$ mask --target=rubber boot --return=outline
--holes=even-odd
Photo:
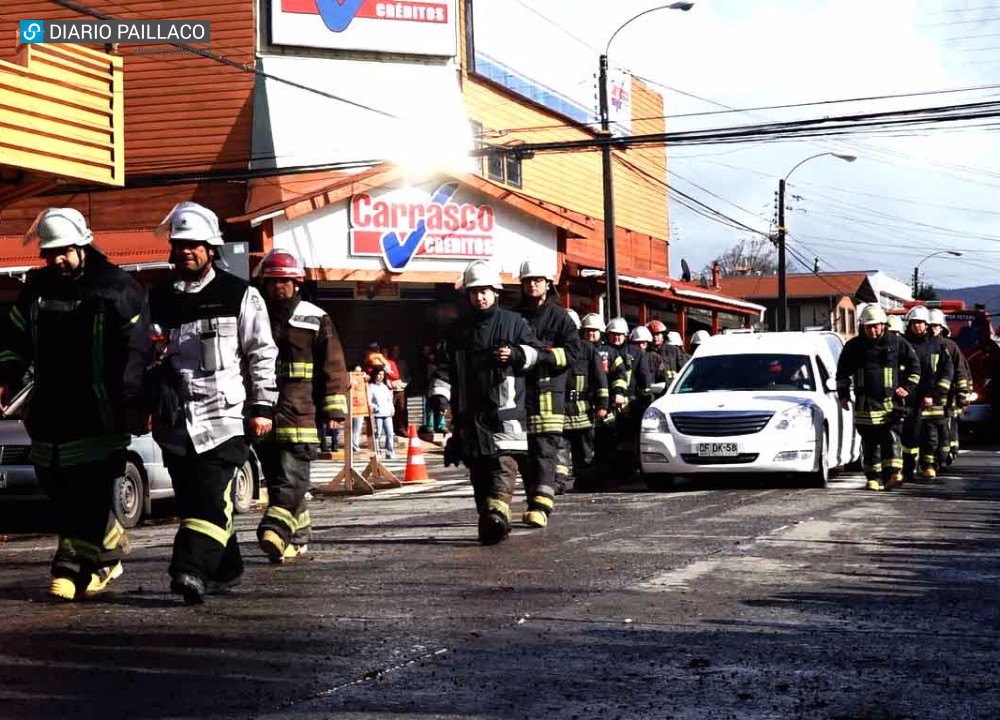
[[[478,538],[480,543],[484,545],[492,545],[500,543],[508,537],[510,529],[510,514],[509,505],[500,499],[492,498],[487,498],[486,507],[479,515],[478,526]]]
[[[537,495],[529,498],[527,511],[523,514],[522,521],[530,527],[539,528],[545,528],[548,522],[548,518],[554,506],[554,501],[550,498],[543,496]]]

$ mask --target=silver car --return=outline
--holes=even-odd
[[[113,505],[121,523],[128,529],[137,525],[142,517],[150,513],[153,501],[172,498],[174,493],[171,481],[163,460],[160,448],[150,435],[134,436],[127,450],[127,461],[124,474],[116,480],[113,490]],[[0,422],[0,499],[17,498],[45,498],[30,460],[31,441],[22,421],[20,412],[30,390],[28,386],[14,397]],[[238,472],[233,489],[234,510],[238,513],[245,513],[251,510],[257,497],[262,476],[256,455],[251,450],[251,457]]]

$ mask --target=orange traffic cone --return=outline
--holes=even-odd
[[[429,477],[421,441],[416,432],[416,426],[412,424],[409,427],[409,442],[405,472],[403,484],[423,484],[436,482]]]

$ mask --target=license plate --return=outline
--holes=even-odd
[[[739,447],[737,443],[731,443],[720,442],[716,443],[698,443],[697,448],[697,454],[702,457],[731,457],[739,455]]]

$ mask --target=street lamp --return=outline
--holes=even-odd
[[[619,281],[617,271],[615,240],[616,223],[614,213],[612,148],[610,142],[604,142],[601,147],[602,165],[603,213],[607,287],[609,308],[609,318],[619,317],[621,311]],[[601,132],[606,141],[610,138],[609,104],[607,83],[608,79],[608,53],[611,43],[620,31],[637,19],[652,12],[666,9],[688,11],[693,7],[694,2],[675,2],[668,5],[659,6],[648,9],[632,17],[623,23],[612,33],[600,58],[599,67],[599,96]]]
[[[856,156],[831,152],[824,152],[807,157],[798,163],[779,181],[778,200],[778,298],[776,325],[776,331],[788,331],[787,275],[786,250],[785,203],[785,192],[787,179],[798,167],[813,159],[826,156],[832,156],[847,162],[854,162],[857,158]]]
[[[919,269],[922,264],[928,260],[934,257],[946,254],[956,257],[962,257],[962,252],[951,250],[941,250],[930,254],[925,257],[915,266],[913,274],[913,293],[914,299],[916,299],[919,291]]]

